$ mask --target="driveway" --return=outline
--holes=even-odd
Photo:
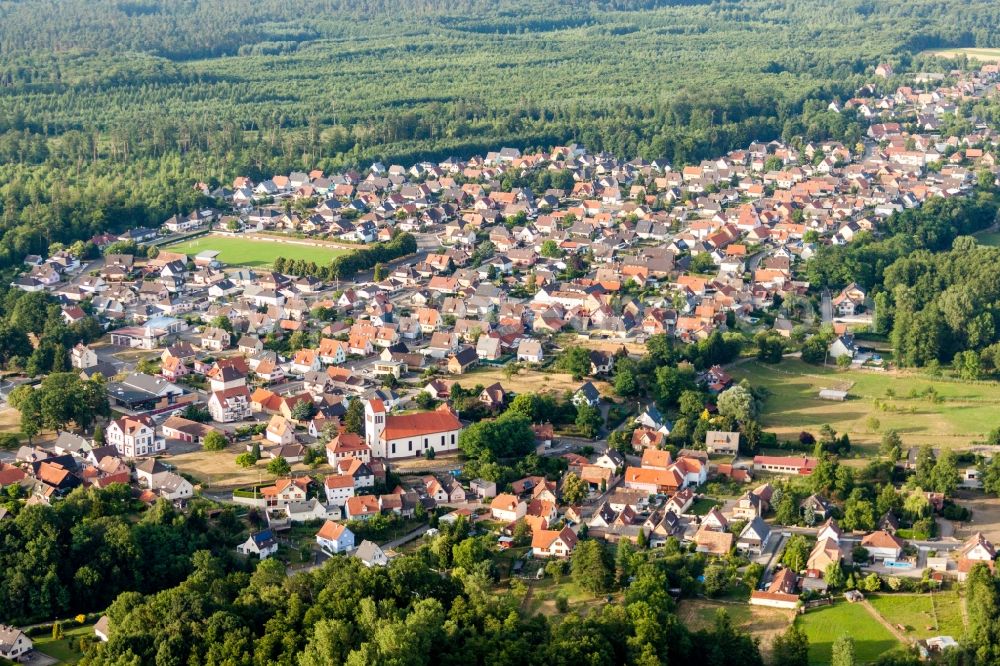
[[[825,324],[831,323],[833,319],[833,315],[832,298],[829,290],[825,289],[822,293],[821,310],[822,323]]]
[[[46,654],[33,650],[28,657],[18,663],[30,665],[31,666],[48,666],[59,663],[59,660]]]

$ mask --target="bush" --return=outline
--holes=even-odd
[[[227,442],[226,437],[217,431],[211,431],[203,438],[203,449],[207,451],[220,451],[226,448]]]
[[[558,593],[555,598],[555,602],[556,608],[560,613],[565,613],[568,611],[569,605],[568,597],[563,593]]]
[[[972,512],[966,508],[948,501],[945,505],[942,511],[942,516],[948,520],[961,521],[967,522],[967,521],[971,520]]]

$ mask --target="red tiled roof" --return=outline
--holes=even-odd
[[[461,429],[462,425],[458,418],[451,411],[437,410],[432,412],[398,415],[391,415],[386,417],[386,426],[382,436],[384,440],[388,441],[410,437],[446,432]]]

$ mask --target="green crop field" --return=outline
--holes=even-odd
[[[881,594],[870,597],[871,605],[888,621],[894,625],[900,625],[906,628],[906,635],[921,639],[941,635],[949,635],[959,640],[964,632],[964,625],[961,609],[961,599],[956,591],[933,594]]]
[[[762,426],[778,434],[779,439],[793,439],[803,430],[816,433],[823,424],[828,424],[838,431],[848,433],[853,444],[867,445],[871,450],[887,429],[896,429],[907,445],[931,444],[935,446],[958,447],[983,438],[996,424],[996,415],[1000,405],[1000,382],[960,382],[910,373],[847,371],[810,365],[796,359],[787,359],[775,366],[753,361],[734,367],[731,373],[737,381],[747,379],[753,386],[766,388],[770,394],[763,407]],[[842,402],[821,400],[817,394],[824,388],[849,390],[849,400]],[[879,430],[871,432],[868,428],[868,420],[872,415],[879,421]],[[941,400],[935,403],[923,393],[932,387]]]
[[[884,652],[899,647],[899,641],[861,605],[839,602],[834,605],[812,610],[798,617],[796,621],[809,637],[809,664],[830,664],[833,642],[843,634],[850,635],[854,640],[857,663],[865,663],[873,661]]]
[[[949,48],[945,49],[931,49],[924,52],[926,54],[942,57],[951,58],[966,56],[969,60],[983,62],[996,62],[1000,61],[1000,48]]]
[[[337,256],[350,252],[350,250],[332,247],[318,247],[264,240],[255,240],[214,235],[209,235],[165,247],[168,251],[182,252],[192,256],[206,250],[216,250],[220,252],[219,260],[226,264],[234,266],[263,267],[270,266],[277,257],[281,256],[287,259],[313,261],[321,265],[327,263]]]

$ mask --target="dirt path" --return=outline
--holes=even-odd
[[[906,645],[910,644],[910,640],[893,625],[889,622],[881,615],[876,610],[867,599],[860,602],[872,616],[886,628],[901,644]]]
[[[532,582],[529,582],[527,586],[527,591],[522,601],[521,606],[521,610],[525,612],[530,608],[531,601],[533,597],[534,585]]]

